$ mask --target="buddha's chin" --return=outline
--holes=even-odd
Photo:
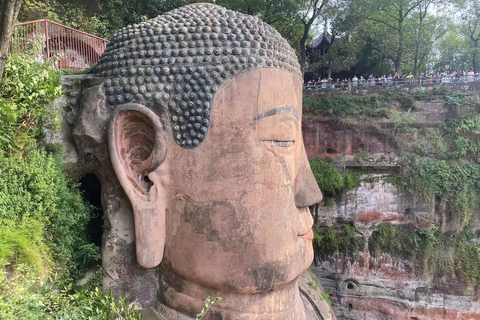
[[[206,279],[203,277],[192,278],[190,274],[184,274],[173,271],[178,275],[187,280],[196,283],[201,286],[215,289],[244,294],[250,294],[263,293],[272,290],[276,290],[286,286],[293,282],[310,266],[313,259],[313,247],[310,245],[305,248],[301,255],[293,256],[288,259],[279,261],[268,261],[247,267],[243,275],[237,274],[237,277],[223,277],[219,274],[213,279]]]

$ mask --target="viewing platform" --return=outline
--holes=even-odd
[[[318,95],[341,94],[351,95],[374,94],[378,94],[400,92],[407,92],[419,90],[432,90],[439,87],[448,87],[456,91],[480,91],[480,77],[476,76],[474,80],[470,80],[465,77],[446,77],[438,79],[426,80],[420,80],[416,79],[412,80],[403,80],[388,82],[365,83],[361,84],[359,83],[355,86],[350,82],[330,83],[315,85],[304,85],[304,93],[307,94]]]
[[[21,52],[30,48],[34,45],[40,45],[41,55],[37,58],[45,60],[54,58],[54,67],[58,69],[83,70],[90,67],[98,62],[102,53],[105,51],[108,40],[58,23],[44,19],[16,24],[15,24],[11,42],[11,52]]]

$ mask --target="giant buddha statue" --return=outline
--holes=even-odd
[[[257,18],[228,10],[213,4],[193,4],[172,11],[151,20],[119,30],[112,38],[93,75],[84,80],[81,101],[73,131],[73,137],[83,166],[98,176],[102,184],[102,201],[105,214],[105,231],[102,251],[107,287],[144,305],[156,305],[156,310],[169,320],[194,319],[207,297],[222,296],[222,301],[214,306],[204,319],[298,320],[313,319],[305,309],[296,279],[313,263],[313,220],[308,207],[321,202],[322,196],[307,161],[301,131],[302,109],[302,77],[295,53],[277,31]]]

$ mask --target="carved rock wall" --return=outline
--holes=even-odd
[[[373,224],[383,222],[398,224],[414,222],[419,226],[427,226],[430,219],[434,221],[438,220],[433,203],[425,203],[406,193],[392,184],[389,179],[399,171],[398,157],[401,150],[406,151],[415,147],[415,133],[408,137],[410,141],[400,146],[394,136],[393,121],[386,119],[380,119],[367,121],[350,118],[341,119],[318,116],[313,118],[304,117],[304,140],[309,157],[329,159],[339,168],[349,169],[360,173],[361,184],[356,188],[347,192],[331,207],[319,206],[314,213],[319,223],[334,225],[339,218],[352,221],[359,232],[367,238],[371,236]],[[357,252],[353,258],[346,258],[338,254],[331,261],[318,261],[314,268],[324,288],[331,292],[337,318],[343,320],[425,320],[458,319],[469,320],[480,319],[480,294],[473,289],[457,283],[450,283],[442,288],[434,287],[432,278],[423,278],[415,275],[415,267],[412,261],[394,258],[386,254],[375,257],[371,256],[366,246],[364,252]],[[448,113],[443,101],[420,102],[417,111],[412,112],[415,119],[412,125],[417,128],[438,127],[447,119]]]

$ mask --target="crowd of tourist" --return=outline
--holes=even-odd
[[[447,83],[480,81],[480,72],[467,71],[469,72],[462,72],[442,73],[438,72],[434,74],[432,73],[428,74],[420,73],[415,77],[412,73],[400,75],[396,72],[395,74],[383,75],[380,77],[375,77],[371,75],[366,78],[362,76],[358,77],[356,75],[352,78],[339,79],[335,80],[331,78],[318,78],[318,80],[311,80],[306,83],[307,90],[312,90],[315,88],[337,88],[354,87],[377,86],[382,86],[408,84],[432,84]]]

